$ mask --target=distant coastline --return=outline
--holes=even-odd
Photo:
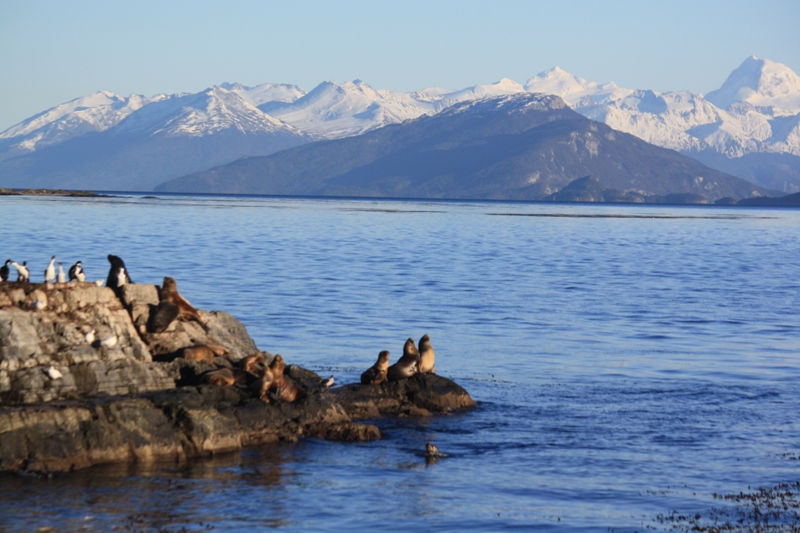
[[[48,196],[79,197],[109,197],[109,195],[101,194],[89,191],[77,191],[58,189],[24,189],[0,188],[0,195]]]

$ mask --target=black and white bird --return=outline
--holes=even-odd
[[[56,256],[52,256],[48,266],[44,272],[45,282],[46,283],[54,282],[56,279],[56,270],[55,268]]]
[[[109,254],[108,259],[111,265],[106,283],[106,286],[115,290],[115,291],[123,286],[127,283],[134,283],[132,279],[129,276],[123,260],[117,256]]]
[[[66,275],[63,268],[62,262],[58,262],[58,267],[57,282],[60,283],[65,283],[66,281]]]
[[[27,267],[27,262],[25,262],[21,265],[12,260],[11,265],[15,267],[18,273],[17,282],[29,282],[30,273]]]
[[[82,261],[78,261],[73,265],[71,266],[68,272],[69,281],[76,281],[85,282],[85,274],[82,268]]]
[[[9,265],[14,262],[10,259],[9,258],[1,268],[0,266],[0,281],[4,282],[8,280],[10,272]]]

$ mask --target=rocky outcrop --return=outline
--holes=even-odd
[[[100,463],[142,461],[157,457],[178,459],[239,449],[245,446],[312,436],[329,440],[362,441],[380,438],[378,427],[357,421],[387,416],[429,416],[475,405],[466,391],[448,379],[430,374],[376,386],[349,385],[328,391],[317,374],[290,364],[285,375],[304,388],[308,396],[293,403],[264,403],[248,388],[246,380],[229,387],[200,384],[203,375],[218,368],[234,369],[245,356],[260,353],[268,364],[273,355],[259,350],[241,323],[227,313],[198,311],[203,323],[175,320],[161,333],[150,331],[151,315],[158,310],[159,288],[152,285],[126,285],[118,294],[90,283],[60,284],[0,283],[0,471],[68,471]],[[184,349],[199,345],[210,345],[225,354],[202,362],[183,359]]]

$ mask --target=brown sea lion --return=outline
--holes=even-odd
[[[165,277],[161,289],[161,301],[169,301],[177,306],[179,312],[178,319],[189,320],[194,320],[200,324],[206,332],[208,328],[202,320],[198,311],[184,298],[178,293],[176,281],[170,277]]]
[[[222,368],[204,373],[200,379],[200,384],[209,384],[219,386],[233,386],[236,381],[236,376],[233,370],[225,368]]]
[[[427,333],[420,340],[418,344],[419,353],[420,353],[419,373],[435,373],[435,353]]]
[[[387,372],[389,365],[389,358],[390,352],[385,350],[380,352],[376,363],[362,374],[360,379],[362,384],[379,384],[387,380]]]
[[[248,372],[258,374],[258,364],[265,364],[265,359],[263,355],[259,354],[253,354],[245,357],[240,360],[236,363],[238,367]]]
[[[262,401],[266,403],[271,403],[268,393],[274,381],[273,374],[269,367],[264,367],[259,378],[250,385],[250,390]]]
[[[206,345],[197,345],[195,346],[183,348],[182,357],[187,360],[203,362],[210,364],[214,362],[215,357],[217,357],[216,352]]]
[[[291,403],[298,399],[303,399],[306,395],[305,391],[298,386],[284,375],[284,371],[286,366],[282,356],[278,354],[274,358],[269,367],[273,376],[273,381],[269,388],[272,398]]]
[[[402,356],[395,364],[390,366],[387,370],[387,377],[388,381],[395,381],[411,377],[418,372],[420,357],[414,342],[413,338],[409,338],[405,343]]]

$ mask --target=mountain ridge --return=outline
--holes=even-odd
[[[711,169],[678,153],[655,146],[587,118],[570,109],[559,96],[523,93],[454,104],[440,113],[370,131],[362,135],[311,143],[268,156],[245,159],[158,185],[156,191],[177,192],[425,198],[538,200],[564,187],[580,176],[599,175],[614,188],[648,195],[678,193],[703,194],[711,201],[728,196],[740,198],[767,193],[763,188]]]
[[[84,135],[109,132],[121,139],[122,132],[137,123],[158,122],[153,116],[174,105],[173,115],[158,127],[141,128],[142,135],[194,135],[206,150],[215,144],[199,138],[236,129],[243,135],[265,133],[263,146],[250,142],[248,147],[219,154],[219,161],[275,152],[267,137],[281,130],[301,143],[362,134],[384,126],[438,113],[460,102],[508,94],[544,92],[561,96],[571,108],[583,115],[657,145],[670,148],[767,187],[789,192],[800,190],[800,179],[793,170],[800,162],[800,78],[784,65],[750,56],[733,72],[719,89],[705,96],[691,91],[662,92],[621,88],[612,82],[600,83],[586,80],[557,67],[535,74],[523,85],[506,78],[497,82],[456,90],[429,88],[407,93],[374,89],[360,79],[342,83],[323,82],[308,93],[295,85],[266,83],[249,88],[237,83],[226,83],[192,94],[119,97],[105,90],[49,109],[0,133],[0,186],[10,186],[11,182],[32,186],[58,185],[56,173],[38,174],[31,169],[55,168],[54,164],[36,163],[37,159],[52,159],[53,152],[45,149]],[[126,190],[142,190],[151,166],[131,174]],[[83,168],[96,168],[104,175],[114,174],[114,167],[100,168],[99,161],[85,161]],[[207,98],[214,92],[216,105],[181,105],[192,99],[200,101]],[[186,174],[194,170],[195,160],[185,160]],[[85,158],[97,158],[96,152],[87,149]],[[96,181],[100,178],[96,173],[86,179]],[[18,157],[28,158],[11,163],[5,162]],[[218,143],[227,150],[232,143]]]

